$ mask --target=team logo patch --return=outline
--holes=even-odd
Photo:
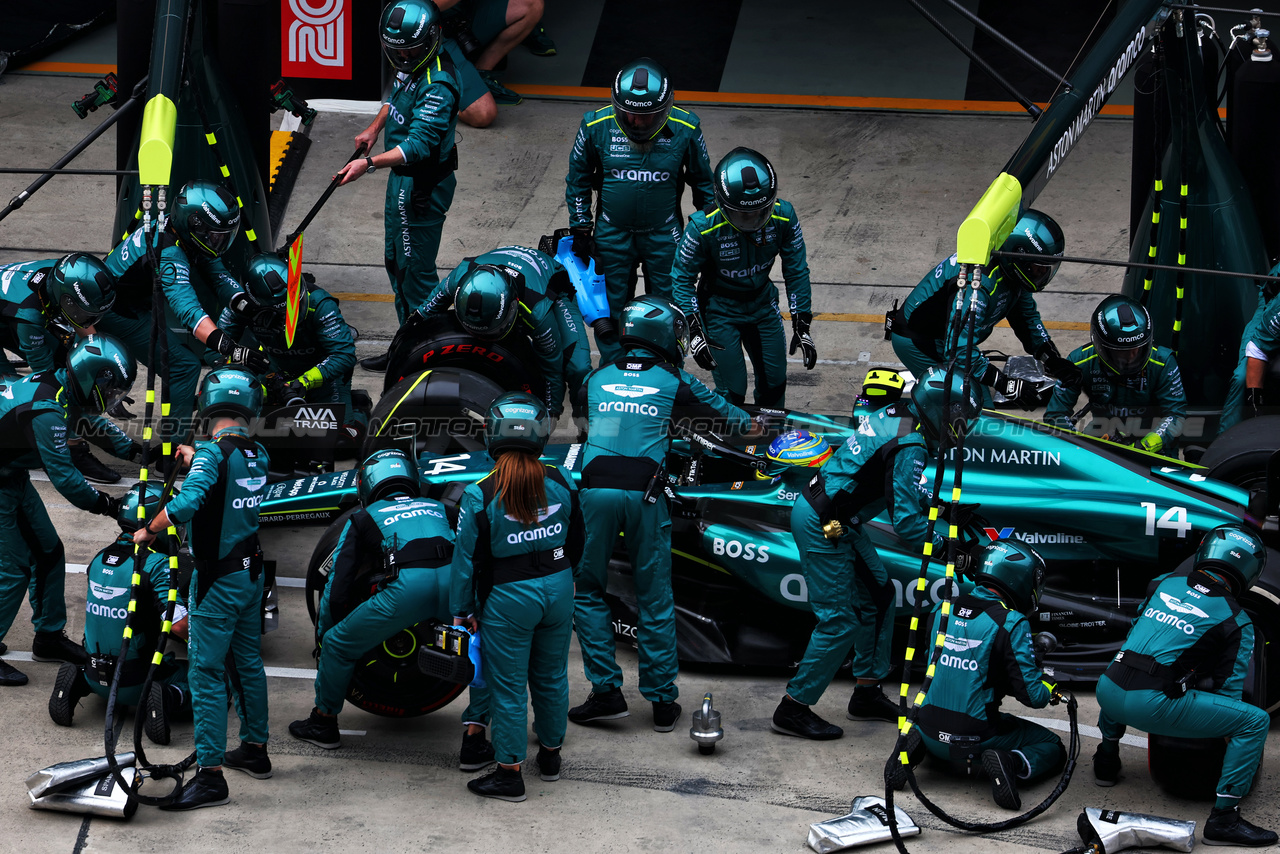
[[[646,396],[657,393],[659,389],[654,387],[616,383],[603,385],[601,387],[604,391],[621,397],[630,398],[637,398]]]

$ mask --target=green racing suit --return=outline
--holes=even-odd
[[[32,373],[53,370],[60,337],[49,321],[49,316],[42,293],[46,281],[59,259],[50,259],[16,263],[0,266],[0,346],[19,354],[28,364]],[[4,353],[0,351],[0,375],[13,375],[17,372]]]
[[[1220,421],[1220,433],[1239,423],[1243,416],[1247,366],[1249,357],[1266,361],[1280,353],[1280,293],[1261,306],[1244,329],[1240,344],[1237,367],[1233,373]],[[1271,394],[1273,398],[1280,394],[1280,390],[1272,390]]]

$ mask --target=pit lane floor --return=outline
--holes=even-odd
[[[670,735],[652,732],[648,705],[635,693],[635,653],[620,651],[633,717],[594,729],[570,725],[561,782],[543,783],[527,768],[528,802],[516,805],[474,798],[456,767],[461,703],[422,719],[394,722],[349,709],[343,714],[344,748],[331,753],[292,740],[285,728],[311,708],[311,630],[300,588],[281,588],[282,628],[262,640],[270,676],[273,779],[261,782],[229,771],[230,806],[170,817],[145,807],[130,824],[28,810],[23,779],[41,766],[102,753],[102,701],[84,700],[74,729],[56,728],[44,711],[57,665],[22,661],[32,637],[25,604],[6,640],[32,684],[0,691],[0,796],[4,851],[241,851],[390,850],[802,851],[808,823],[845,813],[853,796],[881,793],[880,772],[893,740],[891,726],[842,720],[851,682],[839,680],[816,707],[819,714],[847,726],[844,740],[820,744],[774,735],[767,724],[787,677],[683,673],[680,680],[685,717]],[[699,107],[713,159],[737,143],[752,144],[772,157],[805,229],[815,288],[815,336],[824,362],[809,374],[793,364],[788,401],[795,408],[845,413],[868,365],[897,362],[874,320],[949,251],[955,228],[1029,127],[1010,117],[943,116]],[[503,243],[531,243],[565,221],[562,180],[578,118],[591,104],[528,100],[486,130],[461,129],[459,189],[445,232],[441,268]],[[395,329],[381,261],[383,183],[375,174],[338,192],[307,232],[306,262],[322,286],[342,295],[344,314],[361,331],[360,356],[378,353]],[[1086,735],[1078,777],[1055,808],[1026,828],[972,839],[943,826],[909,796],[901,803],[925,831],[908,846],[917,851],[1062,851],[1077,844],[1074,820],[1085,805],[1203,820],[1209,806],[1164,797],[1150,782],[1138,743],[1122,748],[1127,781],[1107,791],[1092,786],[1088,760],[1097,742]],[[1122,258],[1127,246],[1129,123],[1099,119],[1036,204],[1062,222],[1072,254]],[[110,178],[57,178],[0,225],[0,263],[110,248]],[[84,92],[84,79],[9,74],[0,81],[0,132],[7,166],[45,166],[88,130],[65,106]],[[1088,310],[1120,281],[1111,269],[1065,266],[1038,304],[1063,352],[1085,341]],[[365,117],[327,113],[318,118],[285,229],[297,222],[346,156]],[[114,524],[71,508],[45,481],[38,484],[73,564],[84,564],[114,536]],[[969,785],[925,770],[926,791],[964,815],[1003,820],[984,783]],[[264,545],[284,576],[301,577],[320,527],[265,532]],[[688,712],[710,689],[728,733],[714,756],[702,757],[687,736]],[[1280,760],[1266,759],[1245,810],[1261,826],[1280,825],[1280,808],[1273,800]],[[83,628],[84,574],[67,579],[68,633],[78,639]],[[110,134],[72,165],[109,168],[115,159]],[[151,758],[176,760],[191,748],[191,728],[178,725],[173,747],[149,749]],[[576,642],[569,661],[572,703],[587,693]],[[1082,723],[1094,724],[1097,706],[1088,688],[1080,691]],[[13,196],[30,178],[3,176],[0,199]],[[1013,333],[998,329],[990,344],[1018,353]],[[382,377],[357,370],[355,381],[377,395]],[[1031,710],[1009,709],[1066,723],[1063,709]],[[1048,793],[1044,783],[1023,796],[1028,805]]]

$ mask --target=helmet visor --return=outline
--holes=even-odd
[[[681,313],[677,312],[673,319],[673,329],[680,356],[683,357],[689,353],[690,337],[689,327],[686,317]]]
[[[90,405],[97,405],[99,412],[106,412],[122,401],[129,391],[129,387],[122,387],[116,374],[109,369],[102,369],[96,376],[93,389],[90,398]]]
[[[407,74],[411,74],[418,70],[428,57],[430,52],[427,43],[411,47],[391,47],[384,44],[383,48],[389,62],[397,71]]]
[[[1054,276],[1060,264],[1059,262],[1049,263],[1038,260],[1015,261],[1013,265],[1023,286],[1033,291],[1041,291]]]
[[[59,302],[59,308],[65,318],[75,326],[82,329],[93,326],[106,314],[114,301],[114,297],[97,311],[92,310],[73,298],[70,294],[63,293]]]
[[[235,238],[238,231],[238,223],[230,226],[213,226],[193,215],[188,218],[188,230],[191,238],[199,244],[202,249],[212,257],[218,257],[228,249]]]
[[[1097,353],[1102,362],[1115,373],[1124,376],[1131,376],[1139,373],[1144,369],[1150,357],[1150,344],[1144,341],[1138,344],[1121,347],[1108,345],[1098,340],[1095,335],[1093,342]]]
[[[670,112],[670,105],[658,111],[648,112],[633,112],[615,106],[615,117],[620,127],[628,138],[637,143],[644,143],[656,136],[666,122]]]
[[[754,232],[764,227],[770,220],[772,213],[772,203],[749,211],[730,208],[722,205],[722,210],[730,223],[737,229],[744,232]]]

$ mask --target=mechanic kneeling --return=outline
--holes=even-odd
[[[799,494],[791,512],[791,526],[802,561],[810,604],[818,621],[797,671],[771,720],[774,732],[817,740],[839,739],[844,731],[819,716],[809,707],[819,700],[853,647],[852,673],[858,681],[848,703],[848,719],[896,722],[899,707],[883,695],[879,682],[889,674],[895,593],[886,569],[862,525],[887,507],[895,531],[903,540],[920,546],[928,530],[929,493],[924,484],[925,464],[941,441],[944,448],[959,431],[966,432],[980,410],[972,383],[966,400],[961,377],[931,367],[916,385],[910,406],[900,402],[859,420],[859,430],[849,436]],[[935,533],[933,548],[940,548],[943,539]]]
[[[1258,536],[1242,525],[1225,525],[1211,530],[1200,544],[1190,573],[1169,573],[1156,579],[1122,648],[1097,684],[1096,695],[1100,707],[1099,724],[1103,739],[1094,756],[1094,776],[1099,786],[1114,786],[1120,778],[1119,740],[1130,725],[1150,733],[1188,738],[1226,737],[1227,743],[1216,801],[1202,831],[1206,844],[1252,846],[1276,845],[1278,834],[1247,822],[1239,813],[1239,800],[1250,791],[1264,748],[1271,717],[1264,710],[1241,700],[1245,677],[1254,648],[1254,626],[1236,598],[1250,589],[1265,567],[1267,550]]]
[[[284,388],[277,394],[278,400],[267,402],[282,405],[295,400],[344,406],[345,445],[359,448],[367,428],[368,412],[357,411],[352,401],[351,382],[356,359],[355,335],[341,313],[338,300],[316,285],[311,274],[302,274],[301,293],[295,337],[291,345],[287,343],[285,333],[288,265],[274,253],[260,253],[250,260],[246,278],[247,292],[236,294],[219,318],[219,327],[234,338],[241,338],[246,325],[269,358],[272,371],[284,380]],[[277,391],[268,387],[268,396]]]
[[[999,711],[1001,698],[1009,693],[1030,708],[1044,708],[1051,700],[1055,686],[1036,666],[1027,615],[1035,611],[1043,588],[1044,562],[1033,549],[1015,540],[1001,539],[982,548],[974,555],[973,590],[955,599],[931,687],[919,712],[918,725],[926,751],[965,775],[977,772],[976,762],[990,779],[996,804],[1011,811],[1021,809],[1019,783],[1029,783],[1061,771],[1067,755],[1059,736],[1039,724]],[[935,615],[931,638],[941,632],[942,613]]]

